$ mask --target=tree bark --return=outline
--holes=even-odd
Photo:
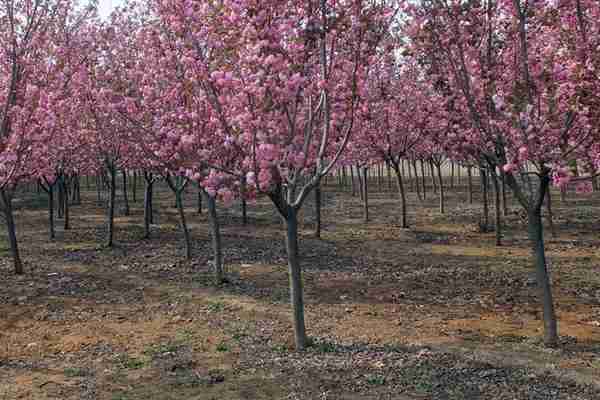
[[[509,210],[507,200],[506,182],[506,178],[505,174],[502,170],[501,173],[501,181],[502,185],[501,189],[502,193],[502,215],[503,217],[507,217],[509,213]]]
[[[364,179],[362,187],[363,187],[363,196],[364,214],[364,221],[365,223],[369,221],[369,213],[368,192],[368,172],[367,174],[368,169],[367,167],[363,167],[363,179]]]
[[[419,178],[417,170],[416,161],[416,160],[410,163],[412,166],[414,174],[415,186],[417,194],[418,199],[421,201],[423,200],[421,193]]]
[[[216,203],[215,199],[203,191],[207,205],[209,220],[210,224],[213,252],[213,267],[215,283],[216,285],[220,285],[225,281],[223,269],[223,264],[222,243],[220,231],[220,227],[216,207]]]
[[[114,216],[115,212],[116,192],[116,168],[113,163],[108,163],[107,167],[109,174],[109,199],[107,221],[107,230],[106,247],[112,247],[114,243],[113,244],[114,232]]]
[[[200,216],[202,213],[202,190],[199,184],[198,186],[197,205],[197,212]]]
[[[354,175],[353,168],[354,167],[350,166],[350,176],[351,190],[351,194],[353,197],[356,196],[356,188]]]
[[[62,185],[61,181],[62,177],[58,177],[58,199],[57,210],[58,218],[62,218],[64,217],[65,207],[64,209],[65,202],[65,198],[64,185]]]
[[[177,186],[174,191],[176,199],[176,203],[182,231],[184,236],[185,244],[185,255],[187,260],[191,260],[192,256],[192,247],[190,234],[187,226],[183,204],[183,188]]]
[[[48,211],[49,233],[49,239],[51,240],[55,239],[55,234],[54,211],[54,188],[55,182],[51,183],[44,178],[45,184],[40,181],[37,186],[40,187],[47,193],[48,198],[47,203]]]
[[[64,174],[60,179],[60,185],[62,186],[64,195],[62,199],[64,203],[63,206],[64,212],[63,229],[66,231],[70,229],[69,198],[69,180]]]
[[[552,202],[551,195],[550,186],[549,184],[546,188],[546,209],[547,213],[546,217],[550,230],[552,238],[556,238],[556,231],[555,226],[553,220],[553,215]]]
[[[421,178],[423,193],[423,199],[426,200],[426,196],[427,192],[426,184],[425,169],[424,164],[422,160],[420,160]]]
[[[481,232],[488,232],[489,228],[489,213],[488,190],[488,183],[487,172],[484,168],[480,169],[480,174],[482,189],[483,213],[483,220],[481,224]]]
[[[135,204],[137,201],[137,178],[138,178],[136,169],[133,172],[132,192],[132,200]]]
[[[127,170],[124,168],[122,171],[122,181],[123,185],[122,190],[123,197],[124,207],[123,211],[125,216],[129,216],[130,214],[130,210],[128,197],[127,180]]]
[[[430,172],[433,189],[433,193],[436,194],[437,194],[437,189],[438,191],[437,184],[436,173],[435,173],[433,161],[430,161],[429,165],[430,167]]]
[[[468,188],[469,200],[469,204],[473,204],[473,191],[472,172],[472,167],[469,166],[467,169],[468,179]]]
[[[315,198],[315,225],[316,223],[315,232],[315,237],[317,238],[321,238],[321,211],[322,199],[321,186],[319,182],[315,188],[315,194],[314,192]]]
[[[441,164],[437,164],[436,166],[438,178],[439,190],[439,210],[441,214],[445,214],[445,197],[444,190],[442,173],[441,168]]]
[[[150,226],[153,220],[152,215],[153,213],[152,206],[153,186],[154,182],[152,174],[144,171],[144,177],[146,184],[144,194],[144,239],[149,239],[151,236],[151,228]]]
[[[287,210],[286,223],[286,249],[288,257],[289,278],[290,292],[290,299],[292,307],[293,323],[295,346],[297,350],[304,350],[307,345],[307,341],[304,316],[304,303],[303,296],[302,273],[299,254],[298,237],[298,230],[297,211],[292,207],[288,206]]]
[[[407,212],[406,195],[404,186],[403,179],[401,172],[397,165],[394,165],[394,170],[396,174],[396,177],[399,194],[401,201],[401,224],[402,228],[407,229],[409,226],[407,220]]]
[[[544,326],[544,344],[551,347],[558,345],[558,335],[557,322],[554,308],[551,285],[546,263],[543,233],[543,228],[540,207],[532,207],[528,213],[528,231],[535,263],[537,281],[540,298],[542,302]]]
[[[2,208],[4,212],[7,231],[12,259],[13,261],[14,273],[21,276],[24,272],[22,261],[20,257],[15,225],[12,204],[12,193],[10,193],[5,189],[0,189],[0,196],[2,199]]]
[[[490,173],[494,187],[495,213],[495,242],[496,246],[502,246],[502,234],[503,226],[502,228],[501,205],[501,195],[500,186],[498,181],[498,177],[495,170],[490,169]]]

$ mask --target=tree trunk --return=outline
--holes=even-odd
[[[454,182],[455,170],[455,166],[454,162],[451,162],[451,169],[450,184],[450,188],[453,189],[454,189]]]
[[[437,183],[436,174],[434,169],[434,165],[432,161],[431,160],[429,164],[430,168],[430,172],[433,189],[433,193],[436,194],[437,194]]]
[[[58,218],[63,218],[65,210],[64,206],[65,202],[65,198],[64,185],[59,181],[63,178],[58,178],[58,205],[57,203]]]
[[[54,183],[51,183],[45,179],[46,185],[38,181],[38,187],[41,187],[47,194],[48,198],[47,203],[48,211],[49,233],[49,239],[51,240],[55,239],[55,234],[54,211]]]
[[[389,162],[387,163],[386,164],[387,176],[388,186],[388,190],[390,190],[390,192],[392,188],[392,184],[391,167]]]
[[[363,176],[364,180],[363,185],[363,194],[364,216],[364,221],[365,223],[369,221],[369,214],[368,193],[368,172],[367,174],[368,168],[364,166],[363,171]]]
[[[423,193],[423,199],[426,200],[426,195],[427,191],[426,184],[425,169],[424,164],[422,160],[420,160],[421,178]]]
[[[178,186],[174,188],[176,203],[182,231],[184,236],[185,244],[185,255],[187,260],[191,260],[192,256],[192,248],[191,239],[187,225],[185,215],[182,196],[183,192],[183,188]]]
[[[439,195],[439,210],[441,214],[445,214],[445,203],[444,190],[442,172],[441,168],[441,164],[437,165],[436,166],[438,178],[439,190],[440,197]]]
[[[200,186],[201,185],[198,185],[198,189],[197,204],[197,212],[200,216],[202,213],[202,190]]]
[[[481,232],[488,232],[489,228],[489,214],[488,191],[488,186],[487,171],[484,169],[480,169],[480,174],[482,189],[483,213],[483,220],[481,224]]]
[[[75,175],[72,179],[73,185],[72,204],[75,205],[81,205],[81,186],[80,177],[79,175]]]
[[[304,309],[302,275],[299,253],[298,240],[298,230],[297,211],[293,208],[288,206],[286,219],[286,249],[288,257],[289,278],[290,292],[290,299],[292,307],[294,336],[295,340],[295,346],[297,350],[304,350],[307,344],[307,340],[304,317]]]
[[[540,207],[532,207],[528,213],[528,231],[534,258],[539,294],[542,301],[544,325],[544,343],[548,346],[555,347],[558,343],[558,339],[557,322],[553,302],[551,285],[546,263],[543,233],[543,228]]]
[[[418,199],[421,201],[423,200],[421,193],[419,178],[417,170],[416,161],[412,161],[411,163],[413,170],[414,174],[415,186],[417,194]]]
[[[469,200],[469,204],[473,204],[473,191],[472,172],[472,167],[469,166],[467,169],[468,179],[468,188]]]
[[[350,176],[351,190],[351,194],[353,197],[356,196],[356,188],[354,175],[353,168],[354,167],[350,166]]]
[[[362,175],[361,170],[357,165],[356,167],[356,172],[358,184],[358,189],[360,197],[361,200],[364,201],[364,194],[363,179]]]
[[[13,260],[14,274],[20,275],[24,273],[23,265],[20,256],[16,232],[16,228],[14,220],[12,204],[12,194],[7,192],[5,189],[0,189],[0,197],[2,198],[3,208],[9,241],[11,254]]]
[[[114,227],[114,216],[115,212],[116,192],[116,168],[113,164],[108,165],[109,179],[109,196],[108,213],[106,247],[113,247]]]
[[[59,184],[63,187],[63,192],[64,194],[63,199],[64,205],[63,203],[64,214],[63,229],[66,231],[70,229],[70,225],[69,202],[69,181],[67,177],[63,175],[61,179]]]
[[[501,195],[500,186],[498,181],[498,177],[495,170],[490,170],[490,174],[494,185],[494,190],[495,212],[495,242],[496,246],[502,246],[502,234],[503,226],[502,228],[501,205]]]
[[[502,193],[502,211],[503,217],[507,217],[509,212],[507,201],[506,179],[506,177],[504,171],[501,171],[501,181],[502,185],[501,189]]]
[[[213,263],[215,283],[216,285],[220,285],[225,281],[224,277],[223,268],[222,241],[221,242],[220,227],[216,207],[216,202],[214,198],[208,195],[205,191],[204,193],[207,206],[210,225],[213,251]]]
[[[130,214],[130,210],[128,197],[127,182],[127,170],[123,168],[122,173],[122,181],[123,185],[122,189],[123,197],[124,207],[123,211],[125,216],[129,216]]]
[[[321,186],[319,182],[315,188],[315,222],[316,226],[315,229],[315,237],[317,238],[321,238],[321,211],[322,199]]]
[[[137,182],[138,178],[137,171],[134,170],[133,173],[132,192],[132,200],[135,204],[137,201]]]
[[[407,212],[406,195],[404,186],[403,179],[401,172],[398,166],[394,166],[394,170],[395,170],[398,189],[401,201],[401,226],[404,230],[408,228],[407,216]]]
[[[546,217],[550,230],[552,238],[556,238],[556,231],[555,226],[553,220],[553,216],[552,201],[551,196],[550,185],[547,185],[546,190],[546,207],[547,213]]]
[[[146,184],[144,194],[144,239],[149,239],[151,236],[151,228],[150,226],[152,222],[152,205],[153,185],[154,183],[152,175],[144,171],[144,176]]]

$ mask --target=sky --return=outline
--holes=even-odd
[[[99,6],[99,10],[100,16],[104,18],[109,15],[112,10],[116,7],[122,3],[122,1],[120,0],[99,0],[98,2]]]

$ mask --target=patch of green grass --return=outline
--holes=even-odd
[[[146,358],[139,358],[131,357],[127,354],[123,354],[118,357],[117,361],[121,369],[135,370],[140,369],[147,365],[148,361]]]
[[[227,343],[223,341],[217,345],[216,350],[219,352],[226,352],[230,351],[230,349]]]
[[[376,385],[380,386],[385,384],[386,380],[385,377],[386,376],[373,374],[374,375],[371,375],[367,376],[367,380],[366,380],[369,385]]]
[[[334,353],[338,350],[337,349],[335,344],[330,342],[316,342],[312,341],[312,342],[309,346],[314,348],[317,352],[324,353]]]
[[[87,376],[88,374],[88,370],[81,368],[73,367],[69,367],[64,369],[64,375],[68,377],[80,377]]]
[[[163,354],[170,353],[175,353],[181,346],[177,343],[161,343],[157,344],[153,344],[147,347],[143,352],[145,356],[154,357],[159,356]]]
[[[272,350],[278,353],[287,353],[288,351],[288,349],[286,345],[284,344],[279,344],[272,347]]]
[[[194,336],[194,331],[190,329],[184,329],[182,330],[177,332],[175,338],[177,342],[188,342],[192,340]]]
[[[225,304],[223,302],[217,301],[210,301],[209,303],[208,301],[207,307],[208,311],[212,313],[218,313],[222,312],[225,308]]]

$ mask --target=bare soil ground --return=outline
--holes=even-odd
[[[566,204],[554,199],[558,237],[546,237],[562,342],[559,349],[545,349],[540,343],[542,324],[524,224],[513,205],[502,248],[494,246],[494,233],[478,233],[480,205],[469,206],[463,189],[449,193],[447,215],[437,213],[437,197],[430,191],[424,205],[410,194],[410,231],[398,228],[398,200],[384,181],[380,192],[376,182],[371,182],[371,222],[363,223],[361,200],[331,185],[325,189],[323,239],[313,238],[314,217],[310,201],[304,208],[301,240],[307,308],[307,328],[315,344],[303,354],[292,350],[282,223],[266,200],[249,206],[250,224],[243,227],[238,206],[221,211],[229,283],[218,288],[211,287],[209,234],[206,216],[196,214],[195,193],[186,195],[186,209],[194,241],[194,260],[186,262],[172,195],[164,188],[157,194],[157,216],[152,239],[142,241],[142,204],[133,202],[131,217],[118,216],[115,249],[102,248],[104,209],[96,204],[94,190],[84,192],[84,206],[72,207],[72,230],[58,229],[56,241],[48,241],[44,200],[28,192],[18,198],[18,233],[28,273],[23,277],[12,276],[5,242],[0,242],[0,399],[90,399],[113,400],[169,399],[507,399],[600,399],[600,197],[591,195],[573,195]]]

